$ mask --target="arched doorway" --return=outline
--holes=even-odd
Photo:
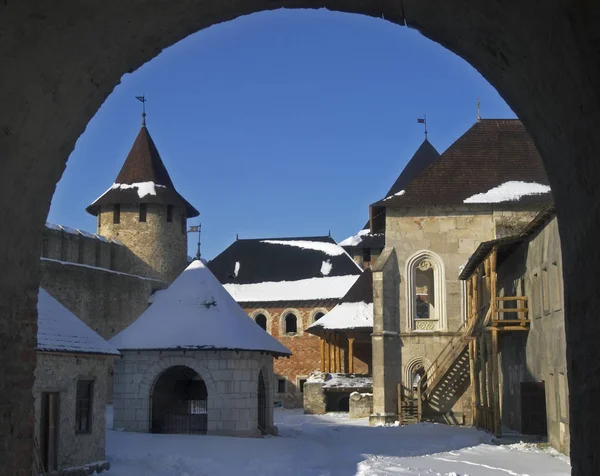
[[[267,405],[268,403],[266,386],[262,371],[260,371],[258,378],[257,400],[258,420],[258,428],[261,433],[265,434],[267,430]]]
[[[181,434],[206,434],[207,428],[207,387],[198,373],[186,366],[175,366],[168,369],[158,377],[152,390],[151,400],[152,404],[151,427],[151,432],[156,433]]]

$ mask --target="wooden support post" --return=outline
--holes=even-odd
[[[350,373],[354,373],[354,344],[355,338],[353,337],[348,337],[348,370]]]
[[[321,355],[321,372],[325,372],[326,370],[326,361],[325,363],[326,356],[326,352],[325,354],[326,349],[326,345],[325,336],[321,339],[321,349],[320,347]]]
[[[491,317],[492,321],[496,320],[498,319],[497,306],[497,274],[496,270],[497,260],[497,250],[498,249],[494,248],[490,256],[490,273],[491,281],[490,288],[491,300],[492,312]]]
[[[332,344],[331,340],[332,336],[330,331],[327,335],[327,372],[332,372]]]
[[[337,353],[336,357],[337,367],[337,371],[338,373],[342,372],[341,351],[341,335],[338,333],[336,336],[336,349]]]
[[[476,383],[475,354],[475,341],[470,341],[468,345],[469,351],[470,380],[471,391],[472,397],[472,420],[474,425],[476,419],[476,403],[477,399],[476,388],[477,381]]]
[[[398,420],[400,425],[404,424],[403,423],[402,418],[402,403],[404,399],[403,391],[401,382],[400,384],[399,382],[397,385],[398,402],[397,407]]]
[[[480,368],[480,405],[481,411],[480,426],[484,429],[488,429],[487,424],[487,411],[488,407],[487,394],[487,384],[486,351],[485,335],[481,335],[479,338],[480,342],[479,350]]]
[[[331,339],[331,363],[330,368],[331,366],[330,372],[336,373],[336,351],[335,336],[335,332],[330,333]]]
[[[491,347],[492,371],[492,383],[493,387],[492,400],[493,430],[495,436],[500,437],[502,432],[501,429],[500,401],[499,394],[500,390],[499,379],[498,356],[498,331],[494,330],[491,337],[492,343]]]

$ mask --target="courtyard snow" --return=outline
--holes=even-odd
[[[201,436],[143,434],[108,430],[107,435],[107,456],[112,466],[106,476],[211,476],[215,475],[314,476],[340,476],[345,475],[368,476],[564,476],[570,475],[570,466],[567,458],[553,450],[542,450],[530,445],[522,444],[500,446],[492,445],[490,435],[474,429],[432,424],[370,428],[366,419],[351,420],[344,414],[330,414],[322,416],[305,415],[299,410],[277,410],[275,418],[281,436],[259,439]],[[110,426],[110,412],[106,419]]]

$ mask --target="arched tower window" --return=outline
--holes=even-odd
[[[445,307],[445,282],[443,261],[437,254],[427,250],[416,253],[407,262],[406,276],[407,288],[406,298],[407,302],[407,318],[409,330],[432,331],[445,330],[447,326]]]
[[[319,311],[314,314],[314,315],[313,321],[315,322],[317,321],[325,315],[323,312]]]
[[[292,313],[288,313],[285,317],[284,326],[284,332],[287,334],[296,334],[298,328],[297,323],[297,319],[296,315]]]
[[[267,319],[265,315],[263,314],[257,314],[255,317],[255,321],[262,329],[266,331],[267,329]]]

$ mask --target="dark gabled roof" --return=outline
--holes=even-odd
[[[505,257],[510,255],[518,246],[543,229],[556,215],[556,210],[554,204],[548,204],[538,213],[534,219],[530,222],[519,232],[513,235],[480,243],[477,249],[471,256],[459,275],[459,279],[466,280],[470,278],[476,269],[481,263],[492,251],[495,248]],[[503,260],[498,259],[498,264]]]
[[[429,141],[426,138],[409,161],[400,174],[385,196],[387,197],[399,192],[405,188],[413,179],[433,162],[440,157],[439,153]]]
[[[465,199],[477,194],[485,193],[493,188],[510,181],[534,182],[548,186],[548,181],[541,158],[533,142],[521,122],[515,119],[484,119],[476,123],[447,149],[441,156],[413,178],[404,188],[405,194],[381,200],[373,204],[372,217],[376,216],[385,207],[437,206],[452,205],[463,205]],[[538,195],[529,195],[511,203],[528,204],[543,204],[551,200],[549,193]]]
[[[373,303],[373,278],[371,269],[367,267],[353,285],[339,302],[340,303],[354,303],[358,302]]]
[[[198,216],[199,212],[177,192],[157,149],[146,127],[143,125],[112,187],[94,202],[86,208],[87,212],[93,215],[98,215],[100,205],[123,204],[154,203],[168,204],[186,208],[188,218]],[[147,194],[142,197],[139,196],[137,188],[126,188],[115,186],[116,184],[129,185],[150,182],[154,184],[155,194]]]
[[[229,247],[208,263],[208,267],[222,284],[250,284],[268,282],[293,281],[318,277],[322,277],[321,269],[324,261],[330,261],[331,269],[327,277],[347,276],[361,274],[361,270],[348,254],[329,236],[315,237],[282,238],[264,239],[239,239],[233,242]],[[338,254],[332,255],[323,251],[296,246],[293,242],[305,242],[308,246],[323,247]],[[291,245],[269,243],[268,241],[289,242]],[[237,276],[235,275],[236,263],[239,263]]]

